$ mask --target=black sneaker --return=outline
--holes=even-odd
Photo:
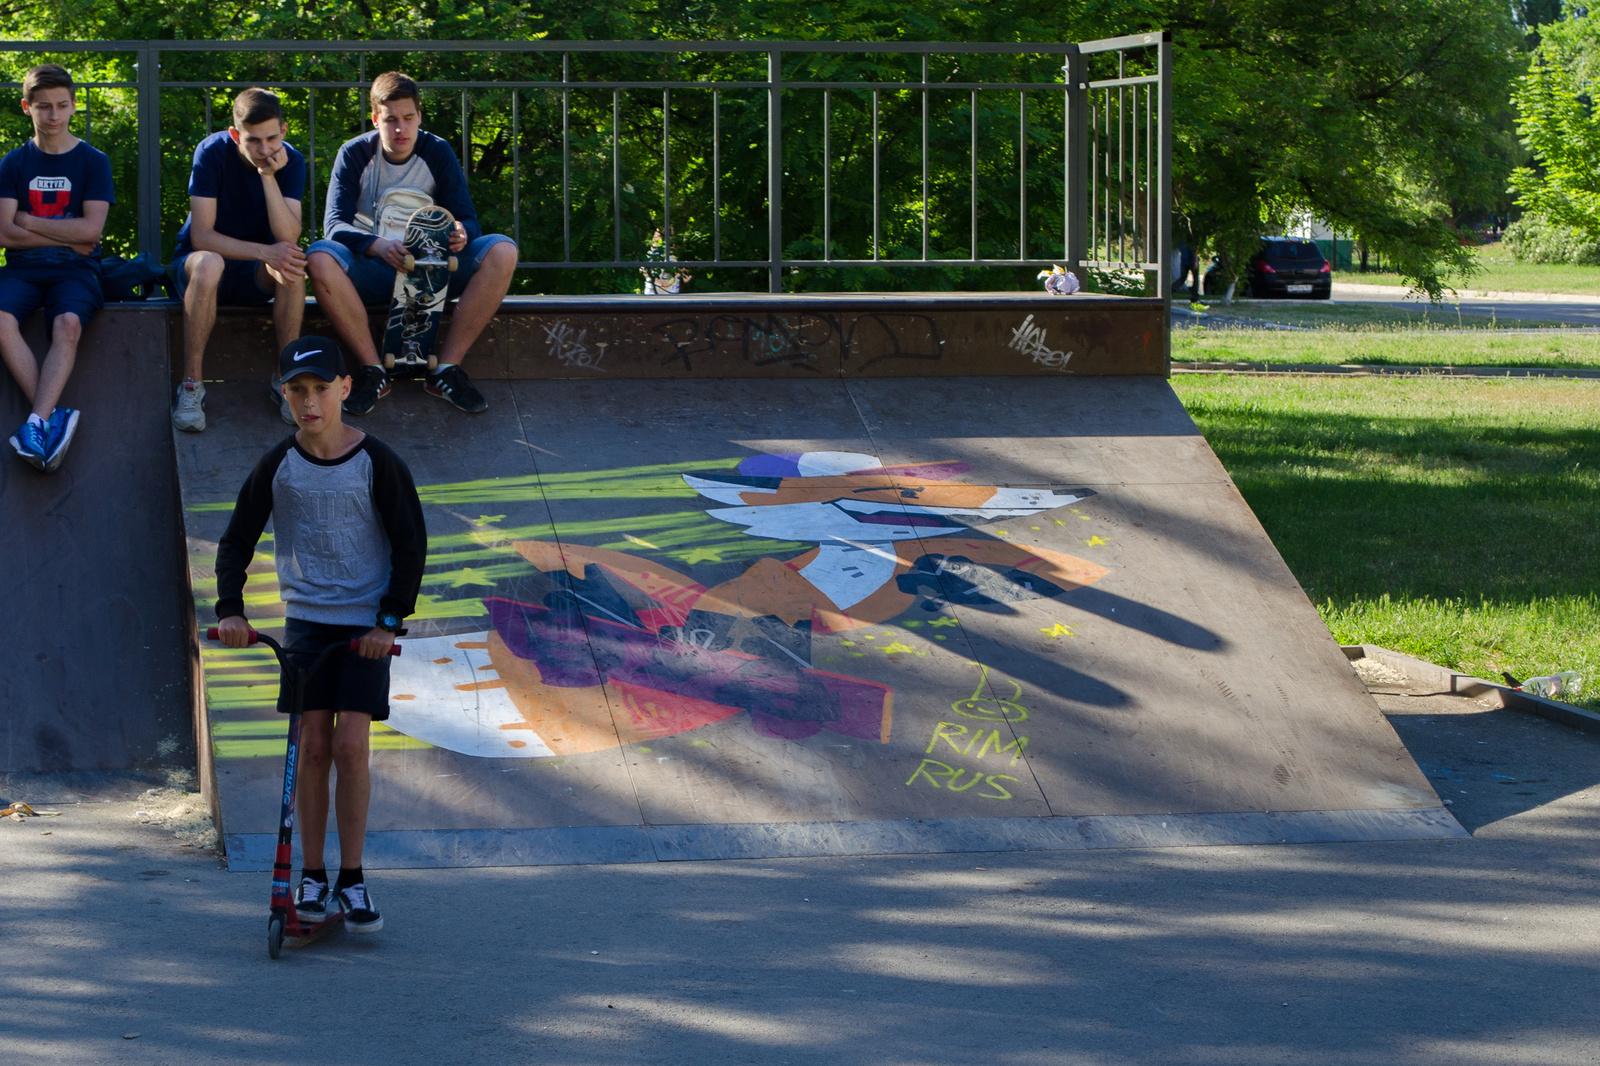
[[[307,877],[303,877],[295,901],[295,908],[297,916],[301,922],[312,923],[320,923],[328,917],[328,905],[331,895],[330,886],[326,880],[320,881]]]
[[[465,372],[456,364],[445,364],[427,378],[425,388],[428,393],[446,399],[459,409],[469,413],[481,413],[487,409],[487,402],[480,392],[472,385]]]
[[[375,909],[364,883],[359,883],[338,889],[338,903],[346,916],[346,925],[352,932],[360,934],[374,933],[382,929],[382,918]]]
[[[351,394],[344,400],[343,409],[345,413],[358,416],[368,414],[374,406],[377,400],[388,395],[391,387],[387,372],[380,366],[375,364],[361,367],[354,373]]]

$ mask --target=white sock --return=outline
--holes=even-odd
[[[47,424],[45,419],[36,414],[30,414],[28,418],[28,423],[43,427]]]

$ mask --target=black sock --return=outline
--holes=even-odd
[[[302,873],[302,879],[308,878],[323,884],[327,883],[327,874],[325,868],[303,868]]]
[[[336,890],[341,890],[349,886],[365,882],[362,868],[358,866],[354,868],[347,868],[341,867],[336,884]]]

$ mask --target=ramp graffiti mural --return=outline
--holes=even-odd
[[[909,657],[958,652],[945,643],[956,625],[953,608],[999,610],[1023,600],[1044,600],[1093,584],[1107,568],[984,527],[1070,507],[1093,496],[1087,488],[986,486],[961,480],[971,468],[953,460],[889,466],[862,452],[811,451],[672,466],[423,486],[432,532],[430,571],[404,655],[393,664],[390,720],[374,739],[377,746],[430,745],[477,757],[531,759],[570,756],[644,742],[735,719],[758,736],[800,741],[823,734],[882,745],[894,735],[894,687],[850,674],[849,663],[870,653]],[[505,514],[470,513],[565,497],[587,501],[691,497],[698,509],[597,521],[524,524]],[[208,685],[213,708],[267,705],[260,666],[246,667],[236,653],[208,649]],[[267,753],[270,722],[217,722],[218,755]],[[272,608],[270,573],[251,575],[252,611]],[[697,576],[711,564],[731,577]],[[440,513],[461,532],[440,530]]]

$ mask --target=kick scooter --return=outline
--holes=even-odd
[[[289,724],[280,819],[271,891],[268,930],[268,951],[270,958],[277,959],[285,937],[300,944],[308,943],[345,919],[343,910],[335,906],[324,920],[313,923],[302,922],[295,908],[290,888],[292,867],[291,849],[295,815],[295,791],[297,776],[299,742],[306,686],[309,680],[335,652],[354,653],[359,646],[359,639],[331,644],[322,651],[306,671],[297,670],[277,640],[251,629],[250,644],[262,643],[271,648],[280,664],[284,681],[291,689],[291,711]],[[206,633],[208,640],[219,640],[219,628],[211,626]],[[390,656],[399,656],[402,648],[397,643],[388,650]]]

